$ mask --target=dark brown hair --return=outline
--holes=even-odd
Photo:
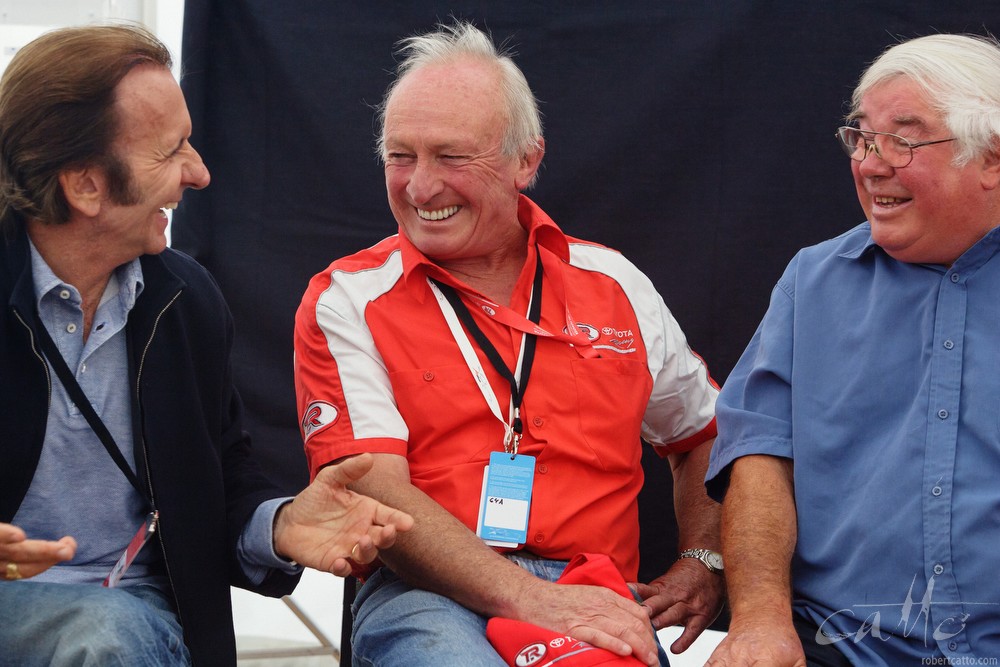
[[[68,221],[69,209],[58,180],[60,172],[69,169],[93,166],[102,168],[107,174],[111,198],[117,201],[129,197],[131,178],[127,167],[111,148],[119,129],[120,121],[115,111],[116,87],[132,68],[141,64],[152,64],[169,68],[172,62],[168,49],[150,31],[135,25],[118,24],[59,29],[45,34],[21,48],[14,56],[0,81],[0,230],[9,233],[31,218],[57,224]]]

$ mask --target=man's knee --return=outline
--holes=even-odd
[[[80,597],[69,605],[62,619],[66,630],[63,634],[68,640],[59,647],[76,653],[77,658],[62,664],[124,665],[187,664],[189,660],[179,624],[148,602],[122,590],[95,590],[95,595]]]
[[[31,612],[20,627],[18,642],[23,644],[36,664],[74,665],[188,665],[190,661],[179,624],[171,614],[123,590],[61,584],[26,584],[30,586],[50,586],[42,595],[32,595],[43,590],[22,589],[31,600]]]
[[[468,666],[490,666],[505,665],[485,637],[486,619],[444,596],[410,587],[389,572],[379,572],[362,587],[356,603],[354,633],[352,638],[354,655],[359,664],[397,664],[422,665],[426,655],[429,664],[460,664]]]

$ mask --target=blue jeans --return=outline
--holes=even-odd
[[[167,595],[150,585],[136,585],[110,589],[94,584],[65,584],[25,581],[0,582],[0,667],[95,666],[189,666],[190,659],[172,603]]]
[[[465,667],[506,667],[506,663],[495,651],[486,636],[487,618],[469,610],[446,597],[407,585],[394,573],[384,567],[374,573],[360,589],[352,608],[354,619],[352,638],[353,664],[360,667],[439,667],[443,665],[461,665]],[[551,581],[557,580],[567,565],[566,561],[525,558],[511,553],[508,558],[536,576]],[[659,647],[660,662],[664,667],[669,664],[664,650]]]

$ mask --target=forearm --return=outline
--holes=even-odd
[[[716,551],[720,550],[720,538],[721,506],[707,495],[704,482],[714,439],[704,443],[693,450],[683,455],[671,456],[670,460],[674,481],[674,503],[679,536],[678,545],[680,550],[695,548],[706,548]]]
[[[797,538],[796,516],[791,460],[768,456],[750,456],[741,458],[734,463],[722,513],[722,537],[728,589],[733,621],[737,624],[744,618],[759,618],[766,616],[778,622],[791,624],[791,580],[790,565]]]
[[[371,473],[353,485],[352,489],[413,515],[414,528],[398,538],[394,546],[381,552],[382,561],[408,583],[450,598],[479,613],[490,616],[497,615],[518,618],[517,601],[524,599],[528,589],[542,582],[489,548],[471,531],[432,499],[408,482],[408,475],[401,476],[396,456],[376,454],[376,464]]]

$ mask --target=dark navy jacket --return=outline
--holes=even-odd
[[[229,585],[235,585],[276,597],[291,592],[299,578],[272,570],[261,586],[249,585],[236,559],[236,544],[242,529],[262,500],[285,495],[265,478],[253,458],[248,435],[242,430],[242,403],[232,382],[230,357],[233,335],[232,316],[215,281],[204,268],[182,253],[169,249],[158,255],[141,257],[144,288],[128,318],[130,385],[134,406],[135,460],[148,462],[148,485],[160,515],[159,541],[189,650],[195,665],[235,665],[235,645]],[[0,508],[0,522],[11,522],[28,489],[42,449],[52,382],[34,333],[41,324],[37,319],[27,236],[21,231],[12,243],[0,239]]]

